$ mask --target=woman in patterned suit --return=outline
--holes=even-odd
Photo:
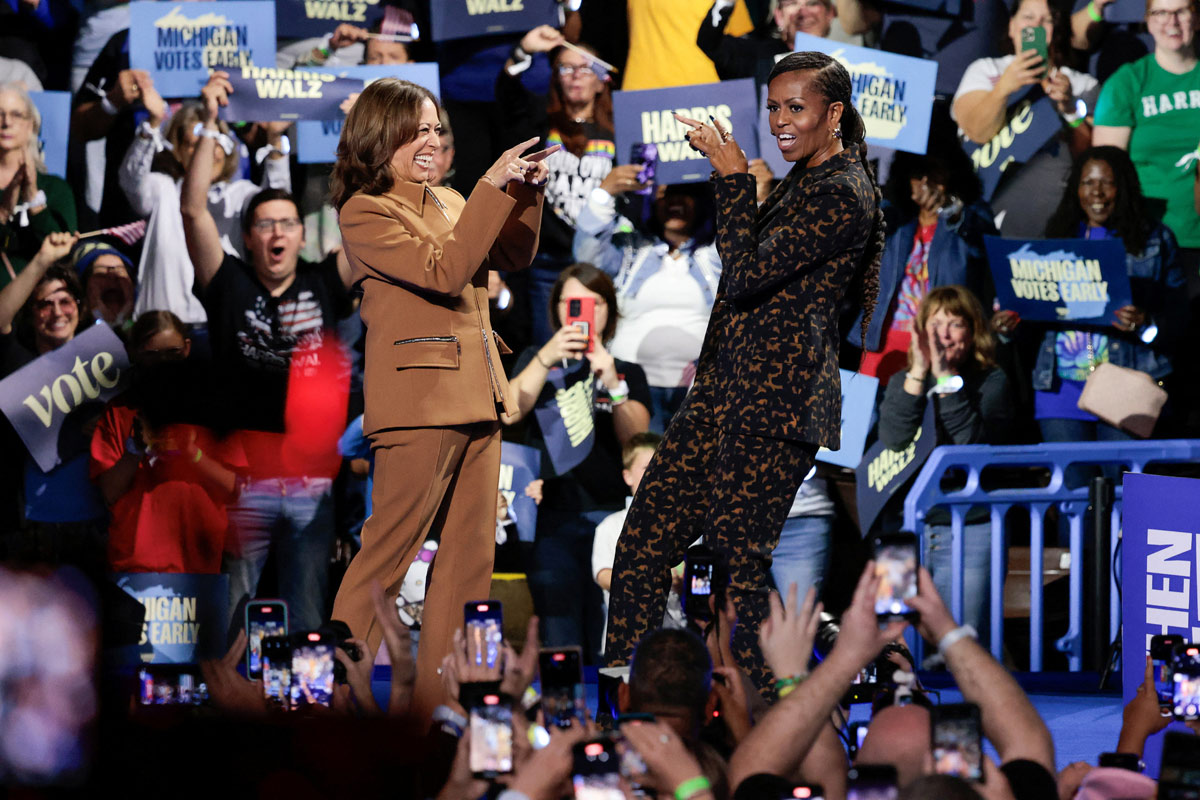
[[[848,292],[864,306],[864,326],[869,322],[877,291],[878,267],[884,239],[879,190],[865,162],[864,125],[852,104],[849,74],[838,62],[819,52],[789,54],[770,75],[767,104],[772,132],[785,159],[796,164],[759,209],[744,153],[724,129],[684,118],[690,143],[711,160],[718,217],[718,244],[723,270],[693,389],[673,421],[641,484],[619,543],[613,574],[607,649],[610,666],[628,663],[635,644],[661,619],[671,579],[669,567],[682,561],[687,545],[700,535],[727,561],[730,578],[728,593],[739,616],[732,647],[736,658],[765,696],[771,697],[771,678],[757,643],[759,625],[767,615],[771,555],[798,487],[812,466],[819,446],[839,447],[840,409],[837,320],[840,303]]]

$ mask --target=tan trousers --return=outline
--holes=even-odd
[[[390,610],[408,569],[428,535],[437,531],[440,542],[427,588],[419,646],[413,712],[426,720],[445,698],[437,668],[452,646],[453,632],[463,624],[464,603],[488,598],[494,557],[495,524],[501,441],[498,421],[456,427],[389,430],[373,438],[374,478],[371,515],[362,528],[362,548],[351,562],[335,600],[332,617],[346,622],[354,634],[367,642],[370,654],[376,652],[383,634],[376,620],[369,590],[373,581],[381,583]]]

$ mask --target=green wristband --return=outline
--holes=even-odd
[[[1094,0],[1090,0],[1086,7],[1086,11],[1090,19],[1094,22],[1102,22],[1103,18],[1102,14],[1095,5]]]
[[[685,800],[701,792],[710,790],[713,786],[707,777],[701,775],[680,783],[675,789],[674,794],[676,800]]]
[[[793,687],[798,685],[806,679],[807,675],[805,674],[798,674],[793,676],[777,679],[775,683],[776,690],[778,691],[787,687]]]

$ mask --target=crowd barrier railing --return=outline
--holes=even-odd
[[[951,554],[952,574],[950,608],[956,619],[962,620],[964,554],[962,530],[967,513],[975,507],[988,510],[991,522],[991,576],[988,609],[991,653],[1000,660],[1003,647],[1005,556],[1007,545],[1006,517],[1012,508],[1026,508],[1029,514],[1031,586],[1029,656],[1030,671],[1043,670],[1043,561],[1045,541],[1044,521],[1047,511],[1055,505],[1068,521],[1070,554],[1068,631],[1056,641],[1056,648],[1067,655],[1070,671],[1080,671],[1083,659],[1084,575],[1084,518],[1089,502],[1089,486],[1068,488],[1064,480],[1068,466],[1118,465],[1128,472],[1143,472],[1150,463],[1200,462],[1200,439],[1112,442],[1080,442],[1014,446],[967,445],[938,447],[933,451],[916,478],[904,502],[904,529],[916,533],[924,546],[924,522],[930,510],[941,506],[950,512],[952,535]],[[986,468],[1042,467],[1051,471],[1047,486],[1036,488],[982,488],[980,476]],[[1114,565],[1121,527],[1122,493],[1119,482],[1114,491],[1107,562]],[[1117,570],[1109,569],[1108,642],[1116,638],[1120,623],[1120,603],[1114,575]],[[950,471],[958,471],[957,480],[966,482],[960,489],[943,491],[941,483]]]

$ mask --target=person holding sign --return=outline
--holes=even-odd
[[[444,696],[437,669],[450,644],[464,602],[488,597],[494,552],[495,514],[500,461],[500,415],[513,409],[499,354],[508,348],[491,332],[487,296],[487,269],[518,270],[529,266],[537,247],[547,169],[543,161],[555,147],[522,158],[536,138],[506,150],[478,182],[468,201],[450,188],[428,186],[440,132],[437,101],[426,88],[391,77],[367,85],[345,119],[331,182],[332,203],[339,211],[343,244],[355,284],[362,288],[361,316],[367,329],[364,430],[374,446],[373,512],[362,528],[363,547],[350,564],[334,604],[333,616],[346,622],[374,653],[382,636],[369,591],[379,581],[390,603],[397,595],[406,571],[432,530],[441,536],[436,573],[429,586],[418,660],[414,713],[428,717]]]
[[[718,249],[724,267],[693,387],[650,464],[631,509],[614,564],[607,651],[609,664],[627,663],[635,644],[662,616],[672,567],[698,535],[728,562],[729,594],[739,615],[732,645],[738,661],[765,696],[773,696],[770,673],[755,638],[766,613],[770,558],[796,494],[821,445],[838,449],[840,425],[837,310],[846,294],[865,307],[864,326],[873,314],[884,235],[879,190],[866,164],[863,121],[851,102],[851,81],[845,67],[825,53],[807,52],[787,55],[773,69],[768,86],[769,125],[784,159],[795,165],[760,208],[756,204],[755,180],[739,144],[720,126],[678,117],[687,126],[689,142],[711,160],[717,209]]]

